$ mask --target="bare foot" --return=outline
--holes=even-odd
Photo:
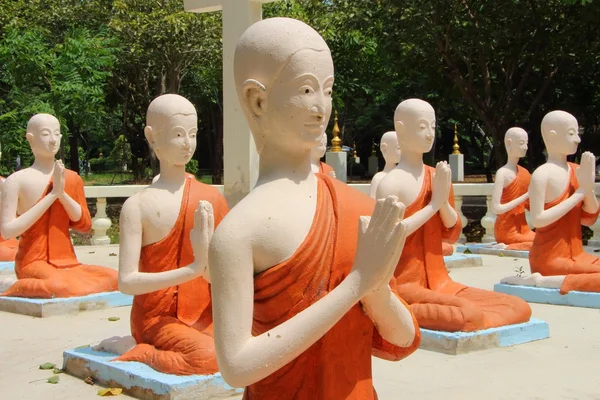
[[[113,336],[100,342],[98,345],[92,347],[93,350],[98,351],[106,352],[114,354],[121,355],[125,353],[135,347],[136,343],[135,339],[131,336],[120,337],[118,336]]]
[[[17,280],[15,277],[4,277],[0,278],[0,293],[4,292],[5,291],[13,285]]]
[[[527,276],[518,277],[520,276],[512,276],[501,279],[502,284],[516,285],[527,286],[539,286],[541,279],[543,278],[541,274],[537,273],[532,274]]]

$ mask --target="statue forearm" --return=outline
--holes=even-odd
[[[120,274],[118,283],[120,291],[126,294],[135,295],[140,295],[157,291],[185,283],[200,276],[188,266],[182,268],[161,272],[151,273],[135,272],[127,274]]]
[[[449,203],[445,203],[440,209],[440,215],[442,222],[446,228],[453,228],[458,221],[458,216],[456,211]]]
[[[393,292],[387,284],[385,287],[364,297],[361,302],[366,313],[370,317],[381,336],[387,341],[399,347],[409,347],[413,342],[415,338],[415,329],[411,312]]]
[[[575,191],[569,198],[550,208],[545,210],[543,208],[543,203],[539,210],[535,211],[533,209],[530,215],[532,223],[535,228],[543,228],[555,222],[564,216],[576,206],[580,202],[584,199],[584,194],[579,191]]]
[[[82,207],[73,199],[65,192],[61,196],[57,197],[63,206],[69,217],[70,221],[76,222],[80,220],[82,215]]]
[[[3,222],[1,226],[1,235],[6,239],[18,237],[28,230],[36,222],[41,218],[43,214],[47,211],[57,198],[56,194],[49,193],[32,207],[21,215],[16,217],[12,220]]]
[[[404,221],[407,226],[407,237],[412,234],[416,231],[432,217],[437,212],[433,206],[429,204],[409,217],[405,218]]]
[[[512,210],[524,202],[528,199],[528,193],[526,193],[508,202],[503,204],[497,199],[492,198],[492,210],[495,214],[500,215],[508,212]]]

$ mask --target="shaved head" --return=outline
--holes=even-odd
[[[175,94],[165,94],[154,99],[150,104],[147,111],[146,121],[146,125],[152,127],[154,132],[160,132],[168,120],[175,115],[196,115],[196,110],[192,103],[182,96]]]
[[[48,127],[49,123],[59,124],[58,119],[52,115],[43,113],[35,115],[31,117],[27,124],[27,128],[26,129],[27,133],[37,133],[41,128]]]

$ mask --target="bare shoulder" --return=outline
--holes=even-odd
[[[140,212],[143,192],[147,189],[144,190],[135,194],[127,199],[124,203],[121,210],[121,220],[124,221],[130,220],[131,218],[135,218],[140,219]]]
[[[379,183],[377,190],[377,198],[381,198],[386,197],[390,195],[394,195],[398,196],[402,193],[402,189],[404,185],[398,184],[404,179],[405,172],[399,169],[393,169],[384,176]]]
[[[211,243],[211,249],[219,252],[224,251],[237,251],[237,249],[251,245],[250,239],[256,229],[257,224],[261,218],[260,210],[265,208],[265,206],[259,207],[255,204],[261,199],[252,199],[256,197],[249,194],[228,212],[220,223],[214,233]]]

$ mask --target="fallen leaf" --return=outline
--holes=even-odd
[[[84,381],[85,383],[90,385],[94,385],[95,383],[94,379],[91,377],[89,376],[84,379]]]
[[[54,375],[46,380],[48,381],[46,382],[53,384],[57,384],[59,382],[60,378],[58,375]]]
[[[59,374],[65,372],[61,369],[56,367],[53,368],[53,373],[55,374]]]
[[[120,319],[120,317],[110,317],[109,316],[108,321],[114,322],[115,321],[119,321]]]
[[[56,364],[51,363],[47,362],[42,364],[39,367],[39,369],[45,370],[49,370],[55,368],[56,366]]]
[[[472,251],[468,248],[466,248],[463,253],[464,254],[472,254]]]
[[[122,392],[122,388],[106,388],[104,389],[99,389],[98,391],[98,395],[101,396],[116,396],[121,394]]]
[[[499,253],[498,256],[499,257],[504,257],[504,254],[503,253]]]
[[[95,251],[91,251],[87,254],[95,254]]]
[[[82,345],[75,348],[76,349],[90,348],[89,347],[91,346],[88,344],[86,345]]]
[[[109,253],[109,256],[117,256],[117,254],[115,253]]]

